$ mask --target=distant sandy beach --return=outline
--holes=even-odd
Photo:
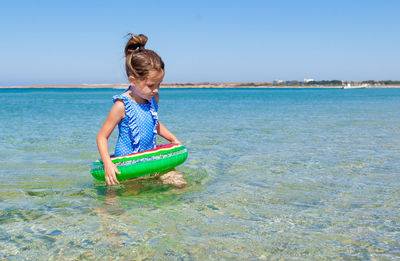
[[[165,83],[161,84],[161,88],[342,88],[342,86],[325,85],[300,85],[296,86],[278,85],[274,85],[273,83],[265,82],[251,82],[247,83],[239,82],[227,82],[207,83],[209,82],[201,83],[190,82],[188,83]],[[13,86],[0,86],[0,89],[26,89],[61,88],[77,88],[90,89],[107,88],[120,89],[124,89],[129,85],[126,83],[115,83],[105,84],[80,84],[46,85],[35,85]],[[374,85],[370,87],[377,88],[400,88],[400,85],[392,85],[388,86],[384,85]]]

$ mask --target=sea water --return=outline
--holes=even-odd
[[[400,89],[371,89],[358,90],[324,89],[164,89],[160,91],[159,118],[188,148],[189,156],[184,165],[177,167],[189,183],[183,190],[164,185],[158,179],[150,178],[127,182],[118,186],[108,187],[102,182],[94,180],[89,173],[91,162],[99,158],[95,137],[112,105],[112,96],[123,91],[112,89],[21,89],[0,90],[0,259],[15,260],[62,260],[66,259],[111,260],[118,258],[122,260],[240,260],[309,259],[399,259],[400,253]],[[109,151],[113,152],[117,135],[116,129],[109,140]]]

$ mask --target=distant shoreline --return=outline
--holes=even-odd
[[[188,88],[200,88],[198,89],[207,88],[219,89],[234,88],[248,88],[271,89],[284,88],[288,89],[293,88],[318,88],[325,89],[334,88],[338,89],[343,87],[342,86],[336,85],[297,85],[293,86],[281,85],[276,85],[268,83],[255,83],[223,82],[218,83],[165,83],[161,84],[161,88],[169,88],[173,89]],[[0,89],[47,89],[51,88],[82,89],[98,89],[103,88],[122,89],[126,89],[128,86],[128,84],[72,84],[68,85],[37,85],[15,86],[0,86]],[[400,88],[400,85],[372,85],[371,88]]]

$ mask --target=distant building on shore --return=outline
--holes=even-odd
[[[285,82],[282,80],[276,80],[272,82],[275,84],[280,84]]]
[[[304,83],[312,82],[316,81],[314,79],[310,78],[311,79],[304,78]]]

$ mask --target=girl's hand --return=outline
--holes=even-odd
[[[183,144],[177,139],[175,139],[170,142],[172,143]]]
[[[104,166],[105,176],[105,180],[108,186],[109,185],[115,185],[120,184],[116,177],[116,173],[119,174],[120,174],[120,172],[117,168],[114,163],[112,163]]]

